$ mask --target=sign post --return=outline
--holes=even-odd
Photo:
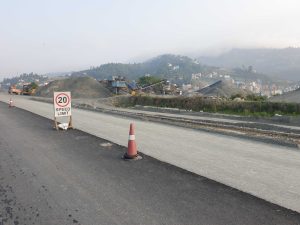
[[[68,117],[69,119],[68,126],[67,124],[67,129],[72,128],[73,128],[72,121],[71,102],[71,92],[54,92],[53,100],[54,104],[54,124],[57,131],[59,128],[57,118],[60,117]]]

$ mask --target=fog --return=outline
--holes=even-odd
[[[0,1],[0,78],[14,76],[24,72],[34,72],[42,74],[47,72],[72,71],[83,69],[109,62],[133,62],[161,54],[167,53],[182,54],[194,56],[200,55],[217,54],[225,50],[237,47],[242,48],[265,47],[280,48],[300,45],[300,30],[298,26],[300,19],[299,9],[300,3],[296,0],[287,0],[283,1],[269,0],[260,1],[256,0],[247,1],[239,0],[163,0],[113,0],[109,1],[91,0],[20,0]]]

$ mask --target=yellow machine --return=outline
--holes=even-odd
[[[22,91],[19,89],[17,89],[16,85],[11,85],[9,88],[8,92],[9,94],[13,94],[20,95]]]
[[[34,95],[36,91],[36,85],[31,83],[32,84],[28,84],[24,85],[23,86],[22,94],[25,95]]]

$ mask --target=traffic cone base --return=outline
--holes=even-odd
[[[135,160],[139,160],[143,158],[142,157],[141,154],[140,156],[138,152],[137,154],[133,156],[129,155],[126,153],[123,155],[123,159],[127,161]]]

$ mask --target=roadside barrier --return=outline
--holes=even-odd
[[[142,159],[142,158],[139,154],[137,150],[137,148],[135,138],[135,128],[133,123],[130,124],[129,136],[128,143],[128,147],[127,151],[124,155],[123,158],[126,160],[135,160]]]

